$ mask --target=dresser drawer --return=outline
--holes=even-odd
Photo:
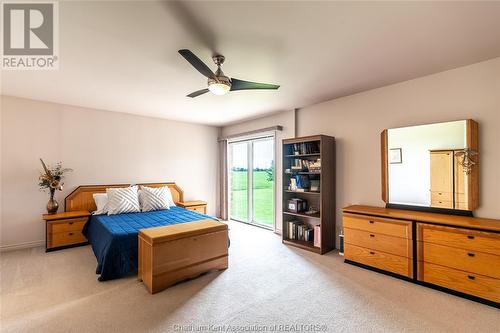
[[[444,208],[453,209],[453,203],[452,201],[438,200],[431,200],[431,207],[440,208]]]
[[[458,228],[438,226],[422,223],[417,223],[417,240],[426,242],[444,245],[475,251],[492,254],[500,256],[500,234],[495,233],[471,230]]]
[[[424,262],[419,264],[419,280],[464,293],[490,300],[496,302],[500,302],[500,280],[498,279],[471,273],[442,266]]]
[[[422,242],[418,241],[418,260],[439,265],[488,276],[495,278],[500,279],[500,256],[469,250],[445,246],[431,243]]]
[[[431,201],[443,201],[452,202],[453,200],[453,193],[451,192],[447,192],[431,191]]]
[[[387,253],[409,258],[413,258],[412,247],[412,243],[409,239],[391,236],[354,229],[344,228],[344,242],[350,244],[366,248],[382,251]]]
[[[366,231],[374,233],[378,233],[391,236],[412,239],[412,235],[411,222],[393,219],[389,219],[367,216],[351,214],[343,214],[343,226],[347,228]]]
[[[71,231],[81,231],[87,221],[87,217],[83,217],[85,218],[79,218],[60,220],[56,222],[49,222],[47,225],[47,231],[50,233],[55,233]]]
[[[412,259],[386,253],[381,251],[368,249],[350,244],[345,244],[344,251],[344,255],[346,259],[355,262],[370,266],[404,276],[412,277]]]
[[[79,231],[67,231],[69,232],[53,233],[48,235],[48,242],[47,247],[50,248],[70,245],[82,243],[86,242],[87,240],[83,234]]]

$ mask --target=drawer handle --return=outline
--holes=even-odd
[[[74,224],[74,222],[68,222],[69,226],[70,225]]]
[[[374,221],[373,220],[369,220],[370,225],[371,224],[374,224]]]
[[[370,238],[371,236],[372,238],[376,236],[374,234],[370,234]]]
[[[368,252],[372,255],[374,255],[376,253],[372,251]]]
[[[471,235],[467,235],[468,240],[469,239],[473,239],[471,240],[475,239],[475,237]]]
[[[469,275],[468,274],[468,279],[473,280],[475,280],[475,276]]]
[[[469,251],[468,255],[469,257],[473,257],[476,255],[474,253],[470,253]]]
[[[72,233],[71,231],[69,234],[70,236],[74,234]]]

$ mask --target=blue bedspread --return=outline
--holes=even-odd
[[[178,207],[171,207],[170,209],[150,212],[132,213],[113,215],[93,215],[83,229],[83,233],[89,241],[97,259],[97,264],[96,274],[100,274],[99,281],[110,280],[132,274],[137,272],[138,262],[138,231],[147,228],[176,224],[205,219],[215,219],[212,217]]]

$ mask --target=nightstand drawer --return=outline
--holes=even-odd
[[[71,231],[81,231],[87,221],[87,217],[83,217],[85,218],[81,218],[67,219],[48,223],[47,230],[50,233],[57,233]]]
[[[193,206],[189,207],[186,207],[187,210],[190,210],[198,212],[204,214],[206,214],[206,206]]]
[[[87,241],[84,235],[79,231],[67,231],[69,232],[53,233],[48,235],[48,242],[47,247],[50,248],[71,245],[76,244],[83,243]]]

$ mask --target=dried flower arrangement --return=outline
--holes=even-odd
[[[65,173],[74,170],[67,168],[63,168],[61,161],[54,166],[49,168],[40,157],[41,163],[43,167],[44,171],[40,173],[38,186],[39,185],[40,190],[44,191],[48,189],[50,192],[50,199],[47,205],[47,210],[49,214],[53,214],[57,212],[58,204],[54,197],[55,190],[62,191],[64,183],[62,181]]]

